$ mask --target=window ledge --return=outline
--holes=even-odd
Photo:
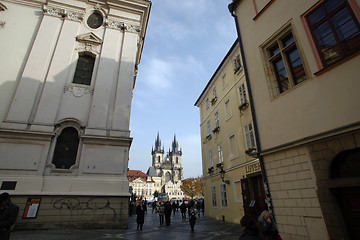
[[[335,62],[330,65],[325,67],[314,73],[315,76],[318,76],[329,71],[345,62],[359,55],[360,55],[360,50],[357,52],[347,56],[338,61]]]

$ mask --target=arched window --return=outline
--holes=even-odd
[[[171,174],[168,172],[166,172],[165,177],[165,183],[171,180]]]
[[[343,178],[356,177],[360,177],[360,148],[355,148],[357,149],[353,149],[345,151],[344,151],[337,155],[333,161],[331,167],[331,178]]]
[[[73,82],[73,83],[85,85],[89,85],[91,84],[91,80],[94,67],[95,59],[95,57],[88,55],[83,54],[85,55],[80,55],[78,60],[74,77]]]
[[[79,142],[79,140],[78,133],[76,129],[72,127],[68,127],[64,129],[63,130],[57,139],[54,153],[52,163],[59,169],[68,169],[73,165],[75,164],[76,160]]]

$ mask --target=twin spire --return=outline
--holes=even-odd
[[[182,155],[182,151],[181,147],[179,152],[179,145],[176,139],[176,134],[174,134],[174,138],[172,143],[171,146],[171,150],[169,147],[169,155],[175,154],[180,155]],[[153,146],[152,150],[152,154],[157,153],[164,153],[164,147],[163,145],[161,150],[161,142],[159,134],[159,131],[155,140],[155,150]]]

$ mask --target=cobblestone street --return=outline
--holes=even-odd
[[[84,230],[74,229],[52,230],[37,230],[15,231],[11,233],[10,240],[81,240],[85,239],[88,240],[113,239],[165,239],[172,240],[179,239],[183,240],[192,239],[210,239],[233,240],[238,239],[242,231],[240,225],[236,224],[219,221],[205,216],[198,217],[195,227],[195,231],[191,232],[189,223],[182,220],[180,212],[176,212],[176,216],[172,215],[171,226],[159,226],[159,219],[157,214],[151,212],[151,208],[145,216],[145,222],[142,230],[136,230],[136,215],[129,216],[129,229],[98,229]]]

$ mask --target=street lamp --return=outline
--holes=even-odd
[[[222,167],[220,171],[220,175],[222,182],[224,182],[226,184],[230,184],[230,181],[228,180],[224,180],[225,176],[225,172]]]

